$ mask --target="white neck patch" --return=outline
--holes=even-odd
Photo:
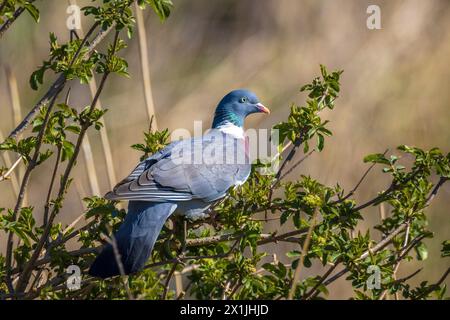
[[[233,137],[237,139],[244,139],[244,132],[243,128],[235,125],[233,123],[227,122],[227,123],[216,128],[220,131]]]

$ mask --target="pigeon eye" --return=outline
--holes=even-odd
[[[242,97],[240,100],[241,103],[247,103],[248,102],[248,98],[246,97]]]

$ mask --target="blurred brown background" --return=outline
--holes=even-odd
[[[252,89],[273,112],[270,117],[254,116],[247,120],[247,127],[268,128],[287,117],[290,102],[304,102],[304,96],[298,92],[299,87],[319,74],[319,63],[331,69],[343,69],[341,96],[334,111],[324,114],[334,135],[326,141],[325,151],[310,157],[291,177],[306,173],[326,184],[339,184],[349,190],[354,186],[367,167],[361,160],[366,154],[383,151],[387,148],[394,152],[397,145],[406,144],[427,148],[438,146],[448,153],[450,145],[449,115],[450,89],[450,2],[446,0],[405,0],[401,1],[321,0],[221,0],[175,0],[172,15],[163,25],[149,9],[144,12],[149,48],[149,62],[158,127],[173,130],[180,127],[192,129],[194,120],[205,120],[205,129],[210,123],[213,111],[220,98],[231,89],[243,87]],[[28,14],[24,14],[12,27],[0,42],[0,130],[6,136],[15,125],[5,68],[10,67],[16,77],[22,114],[28,112],[55,78],[50,73],[46,74],[46,82],[38,92],[32,91],[28,84],[29,75],[48,57],[48,32],[53,31],[62,42],[68,40],[68,31],[65,25],[67,0],[35,1],[41,12],[41,22],[36,25]],[[109,109],[104,119],[110,140],[117,179],[124,177],[137,163],[140,154],[130,148],[131,144],[141,142],[148,123],[141,80],[138,41],[135,37],[123,53],[128,61],[131,79],[115,76],[111,77],[101,98],[102,104]],[[448,209],[450,188],[447,184],[430,208],[430,230],[435,231],[435,239],[426,241],[430,248],[429,258],[424,262],[424,270],[410,282],[417,283],[424,279],[436,282],[449,263],[439,257],[440,242],[450,238],[449,214]],[[73,185],[60,220],[70,222],[82,212],[80,197],[92,194],[84,161],[81,156],[75,171],[79,182]],[[36,206],[36,216],[42,209],[42,192],[48,184],[50,165],[36,171],[29,186],[28,203]],[[90,137],[101,195],[110,189],[98,132],[90,132]],[[389,180],[376,168],[357,192],[356,198],[361,201],[368,199],[387,186]],[[73,81],[71,104],[80,109],[90,102],[89,88]],[[367,30],[367,6],[375,3],[381,7],[382,30]],[[0,207],[13,207],[14,197],[11,182],[1,182],[0,187]],[[331,297],[345,297],[350,294],[348,285],[341,282],[331,286]],[[368,222],[362,229],[379,221],[378,209],[370,208],[364,212]],[[417,266],[409,264],[400,270],[400,276],[416,271]],[[267,248],[271,252],[283,252],[287,247],[280,244]],[[87,29],[91,22],[83,19],[83,29]],[[272,223],[266,229],[272,230],[279,225]],[[91,1],[77,1],[82,6]]]

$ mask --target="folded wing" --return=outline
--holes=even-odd
[[[122,181],[104,197],[111,200],[136,200],[156,202],[181,201],[188,201],[194,199],[199,199],[209,202],[223,197],[229,188],[246,180],[250,172],[251,168],[245,151],[244,140],[236,139],[215,130],[200,138],[189,139],[176,142],[169,145],[159,152],[140,163],[127,178]]]

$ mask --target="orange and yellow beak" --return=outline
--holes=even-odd
[[[270,110],[262,104],[261,103],[257,103],[256,105],[260,112],[268,114],[270,114]]]

